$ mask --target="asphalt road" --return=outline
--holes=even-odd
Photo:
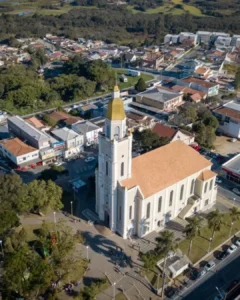
[[[216,287],[222,291],[226,289],[230,285],[232,281],[236,279],[240,279],[240,247],[236,252],[230,255],[222,261],[214,261],[218,263],[215,268],[211,270],[202,278],[197,281],[188,289],[175,299],[176,300],[184,299],[185,300],[213,300],[218,294]]]

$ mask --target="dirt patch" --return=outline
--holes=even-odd
[[[113,232],[108,228],[102,225],[96,224],[98,225],[95,225],[96,230],[102,235],[107,236],[109,236],[113,234]]]
[[[229,154],[234,154],[240,151],[240,141],[232,142],[228,141],[231,139],[229,137],[223,136],[217,136],[214,144],[216,152],[221,154],[222,155],[226,156]]]

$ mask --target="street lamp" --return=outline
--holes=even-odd
[[[208,253],[210,251],[211,241],[212,243],[212,238],[209,239],[209,240]]]
[[[2,244],[2,240],[0,240],[1,249],[2,255],[3,258],[4,256],[3,248]]]
[[[86,246],[86,247],[87,261],[89,259],[88,250],[89,246]]]
[[[73,217],[73,201],[70,202],[71,206],[71,214]]]
[[[115,287],[116,283],[114,282],[112,286],[113,286],[113,300],[115,300]]]

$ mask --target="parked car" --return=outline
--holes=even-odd
[[[217,255],[217,259],[222,260],[227,257],[229,253],[227,251],[223,251],[221,252]]]
[[[230,142],[234,142],[233,143],[237,141],[237,139],[236,138],[232,138],[231,137]]]
[[[222,180],[218,177],[216,177],[216,183],[222,183]]]
[[[232,192],[238,195],[240,195],[240,190],[236,188],[235,188],[231,191],[234,191]]]
[[[214,266],[215,268],[215,264],[216,265],[214,261],[209,261],[204,268],[206,271],[206,272],[210,271]]]
[[[170,287],[169,288],[165,290],[165,293],[168,298],[171,299],[175,298],[175,297],[179,292],[180,291],[176,288]]]
[[[87,163],[92,161],[96,158],[92,157],[88,157],[85,159],[85,163],[86,161]]]
[[[230,254],[236,251],[237,250],[237,246],[233,244],[227,249],[228,254],[229,253]]]
[[[206,274],[206,270],[203,268],[204,269],[196,270],[198,269],[193,269],[191,272],[191,279],[194,280],[198,279],[202,277]]]
[[[240,245],[240,238],[239,238],[235,241],[235,245],[239,247]]]

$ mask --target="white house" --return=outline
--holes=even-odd
[[[72,129],[76,132],[83,135],[84,137],[84,144],[88,146],[89,145],[98,143],[98,133],[102,131],[102,128],[89,121],[84,121],[72,125]]]
[[[36,163],[39,157],[39,150],[28,145],[23,142],[18,138],[12,138],[10,139],[4,140],[0,142],[0,151],[2,156],[6,157],[12,161],[16,166],[20,166],[25,165],[23,166],[29,165],[32,163]]]
[[[82,134],[79,134],[72,130],[65,127],[60,129],[54,130],[52,132],[53,136],[57,138],[59,140],[64,142],[65,144],[65,152],[64,157],[67,158],[68,158],[77,154],[83,151],[84,138]]]
[[[116,232],[126,239],[132,235],[143,236],[153,231],[163,229],[166,223],[178,216],[183,219],[199,211],[203,211],[212,207],[216,201],[215,173],[211,171],[211,163],[192,148],[180,141],[176,141],[132,159],[132,135],[126,125],[126,116],[118,87],[115,86],[112,100],[108,104],[104,133],[99,133],[99,165],[96,171],[96,211],[101,219],[112,231]]]

